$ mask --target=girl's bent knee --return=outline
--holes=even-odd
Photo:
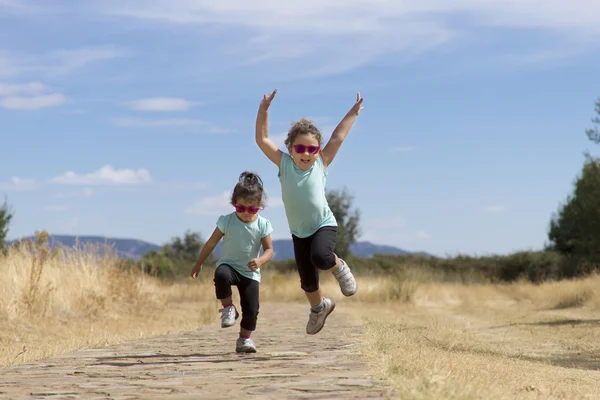
[[[336,262],[335,255],[333,252],[315,252],[311,254],[311,261],[318,269],[323,270],[328,270],[335,266]]]

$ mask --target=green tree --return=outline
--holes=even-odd
[[[184,233],[183,237],[173,237],[169,243],[163,245],[159,251],[152,251],[144,255],[140,262],[140,268],[145,272],[152,275],[170,279],[187,275],[195,263],[204,244],[204,241],[201,234],[197,232],[192,232],[188,230]],[[209,258],[205,263],[208,265],[214,262],[213,256]]]
[[[568,257],[563,269],[563,276],[574,276],[588,272],[600,265],[600,160],[586,153],[581,175],[575,180],[573,194],[567,197],[567,201],[559,207],[558,213],[552,218],[548,232],[549,244],[549,249],[555,250]],[[592,127],[585,132],[591,142],[600,143],[600,133],[597,127]],[[600,98],[596,103],[595,112],[600,116]],[[596,117],[591,120],[595,125],[600,125],[600,118]]]
[[[596,101],[595,105],[595,109],[597,116],[592,119],[592,121],[596,126],[586,130],[586,135],[588,136],[589,140],[597,144],[600,144],[600,132],[598,128],[599,125],[600,127],[600,98]]]
[[[6,249],[6,238],[8,234],[9,226],[14,214],[8,205],[6,198],[3,205],[0,209],[0,252],[4,252]]]
[[[351,254],[350,246],[356,242],[360,234],[360,211],[357,209],[352,209],[352,205],[354,198],[345,188],[341,190],[334,190],[328,191],[326,195],[328,203],[338,223],[338,236],[335,251],[339,257],[344,258]]]
[[[600,263],[600,161],[588,159],[585,163],[581,174],[575,182],[573,194],[568,197],[566,203],[560,207],[558,212],[551,221],[548,235],[550,242],[550,248],[559,252],[568,257],[569,262],[563,275],[573,276],[588,272]]]

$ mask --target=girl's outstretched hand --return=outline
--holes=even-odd
[[[266,109],[270,106],[271,102],[275,96],[277,92],[277,90],[276,88],[273,92],[268,95],[265,94],[260,104],[260,107]]]
[[[352,108],[351,111],[353,112],[357,115],[365,108],[361,106],[363,101],[363,99],[360,95],[360,92],[357,93],[357,98],[356,102]]]

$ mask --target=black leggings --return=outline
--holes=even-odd
[[[232,291],[231,286],[237,286],[240,297],[242,315],[242,319],[240,325],[243,329],[254,331],[256,328],[257,317],[259,312],[259,282],[241,275],[230,266],[226,264],[221,264],[215,269],[214,278],[215,290],[217,299],[221,300],[232,296]]]
[[[335,266],[336,262],[336,257],[334,253],[337,237],[337,227],[333,226],[326,226],[321,228],[311,236],[304,238],[299,238],[292,234],[296,264],[301,283],[301,288],[306,292],[311,293],[317,291],[319,287],[319,270],[328,270]]]

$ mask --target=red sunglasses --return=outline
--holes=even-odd
[[[318,153],[320,149],[320,146],[312,146],[314,145],[306,146],[301,144],[297,144],[292,146],[297,153],[301,154],[305,153],[308,149],[308,153],[313,155]]]
[[[236,212],[241,213],[243,213],[247,211],[250,214],[256,214],[260,209],[260,207],[248,207],[241,205],[234,205]]]

